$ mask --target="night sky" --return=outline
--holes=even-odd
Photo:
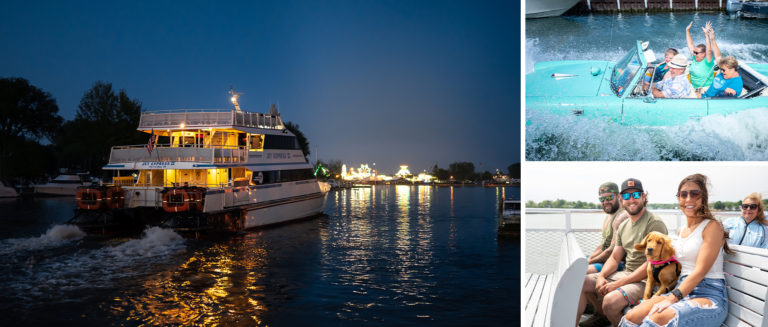
[[[21,77],[55,97],[63,118],[73,119],[82,95],[97,81],[112,82],[114,89],[124,89],[131,98],[141,101],[144,110],[230,108],[228,91],[231,86],[243,94],[239,103],[244,110],[267,112],[270,103],[277,103],[284,120],[297,123],[310,141],[312,159],[341,160],[351,166],[374,162],[381,173],[395,173],[399,164],[409,164],[413,173],[459,161],[472,161],[479,172],[505,168],[520,160],[520,3],[508,2],[447,1],[284,1],[262,2],[125,1],[121,3],[52,1],[6,1],[0,4],[0,77]]]

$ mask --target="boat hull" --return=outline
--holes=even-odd
[[[40,195],[63,196],[75,196],[77,191],[77,187],[81,186],[80,184],[74,185],[64,185],[48,184],[44,184],[35,187],[35,193]]]
[[[259,205],[247,209],[245,217],[244,226],[246,229],[266,226],[284,223],[290,221],[308,218],[320,215],[324,206],[325,196],[323,193],[317,193],[304,196],[287,199],[277,202]]]
[[[526,0],[526,18],[540,18],[560,16],[576,4],[579,0]]]

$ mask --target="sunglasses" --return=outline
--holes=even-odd
[[[614,197],[614,195],[606,195],[608,196],[600,197],[599,196],[599,200],[600,202],[609,201],[613,201]]]
[[[758,205],[756,204],[743,204],[741,205],[742,209],[747,210],[747,209],[754,210],[758,208]]]
[[[636,191],[638,192],[626,193],[622,193],[621,196],[623,200],[629,200],[630,198],[630,196],[635,199],[637,199],[641,198],[642,192]]]
[[[701,190],[693,190],[689,191],[680,191],[677,195],[677,197],[683,199],[688,198],[689,194],[690,196],[690,198],[695,199],[701,196]]]
[[[695,51],[692,53],[697,54],[701,54],[705,52],[703,51]]]

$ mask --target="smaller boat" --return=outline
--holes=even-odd
[[[54,179],[47,183],[38,185],[35,186],[35,194],[45,195],[66,196],[75,196],[77,192],[77,187],[89,185],[92,183],[88,173],[79,173],[73,174],[69,173],[67,174],[61,174]]]
[[[741,17],[747,18],[751,18],[764,19],[768,18],[768,1],[756,1],[754,2],[743,2],[740,11]]]
[[[519,200],[503,199],[500,206],[499,213],[499,221],[498,234],[501,236],[519,236],[521,227],[521,204]]]
[[[540,18],[560,16],[579,2],[578,0],[526,0],[525,6],[526,18]]]
[[[5,198],[18,197],[18,192],[12,187],[8,184],[3,181],[0,181],[0,198]]]

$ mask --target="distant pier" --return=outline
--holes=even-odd
[[[570,11],[583,12],[648,12],[671,11],[692,11],[696,10],[711,11],[725,11],[728,0],[582,0]]]

